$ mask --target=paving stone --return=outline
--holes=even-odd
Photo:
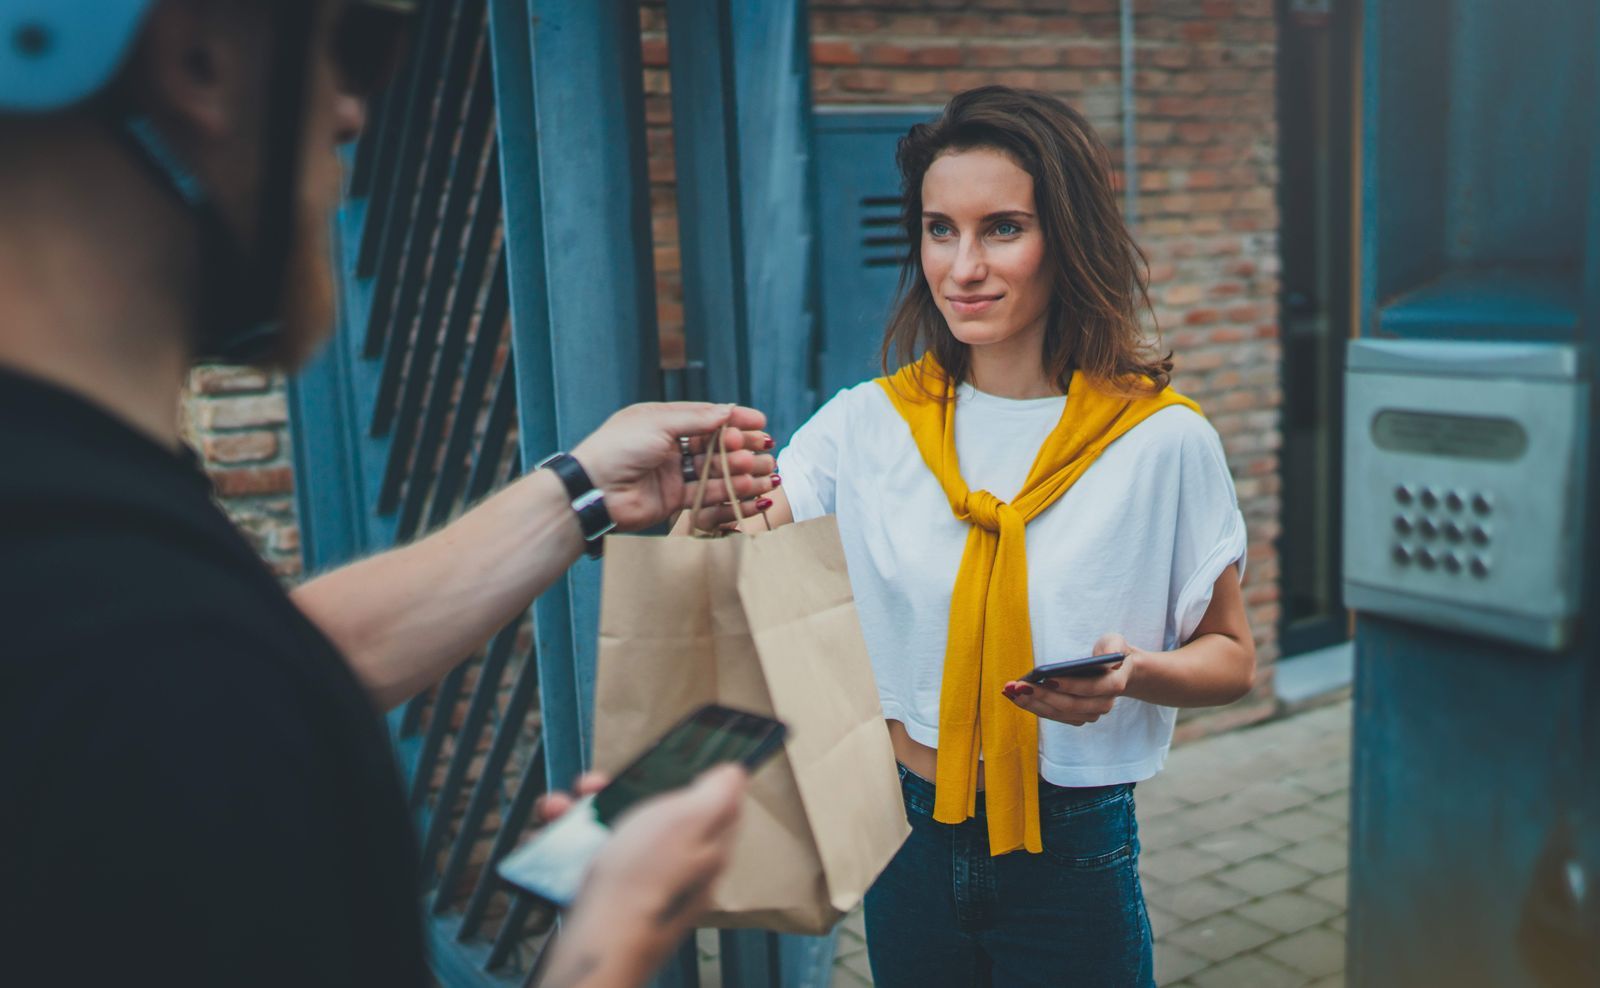
[[[1307,894],[1323,900],[1344,910],[1347,904],[1347,872],[1341,871],[1320,879],[1307,885],[1304,890]]]
[[[1238,863],[1256,857],[1267,855],[1287,846],[1289,842],[1278,836],[1264,833],[1250,828],[1223,831],[1196,839],[1192,845],[1196,849],[1222,857],[1233,863]]]
[[[849,914],[841,923],[842,933],[852,934],[863,941],[865,940],[864,913],[859,908]]]
[[[1169,942],[1159,941],[1154,944],[1154,966],[1157,983],[1162,986],[1168,986],[1180,981],[1208,967],[1209,961]]]
[[[1140,856],[1140,872],[1165,883],[1175,885],[1216,871],[1228,865],[1227,859],[1185,846],[1180,846]]]
[[[1310,804],[1307,809],[1338,821],[1343,824],[1348,822],[1350,811],[1350,799],[1348,791],[1342,791],[1332,795],[1323,797]]]
[[[1258,948],[1281,937],[1277,931],[1265,928],[1231,913],[1220,913],[1190,925],[1168,937],[1168,941],[1216,963]]]
[[[842,966],[836,965],[834,968],[830,988],[862,988],[872,985],[870,981],[864,980],[852,971]],[[718,981],[707,981],[702,979],[702,984],[718,984]]]
[[[1303,973],[1312,979],[1326,977],[1343,971],[1345,958],[1345,939],[1322,927],[1313,927],[1264,947],[1263,953],[1292,969]]]
[[[1328,795],[1349,789],[1350,771],[1348,761],[1344,761],[1310,772],[1296,776],[1294,781],[1298,784],[1310,789],[1321,795]]]
[[[863,951],[844,958],[840,963],[843,968],[854,974],[864,982],[868,984],[873,983],[867,953]]]
[[[1297,865],[1269,858],[1257,858],[1216,874],[1216,880],[1240,890],[1252,898],[1260,898],[1301,886],[1316,877],[1314,873]]]
[[[1301,842],[1326,835],[1338,828],[1339,823],[1324,816],[1304,810],[1293,810],[1256,821],[1253,825],[1257,829],[1277,836],[1291,842]]]
[[[1175,931],[1184,925],[1184,921],[1178,917],[1163,910],[1147,904],[1147,913],[1154,937],[1160,939]]]
[[[1200,988],[1299,988],[1310,980],[1304,975],[1258,954],[1246,954],[1201,972],[1191,979]]]
[[[1262,816],[1268,816],[1313,802],[1317,798],[1316,794],[1285,780],[1256,784],[1238,792],[1232,798],[1254,809]]]
[[[1246,901],[1245,895],[1235,889],[1217,883],[1205,878],[1199,878],[1176,886],[1164,887],[1154,896],[1148,888],[1146,894],[1160,908],[1185,920],[1193,922],[1232,908]]]
[[[1325,836],[1284,848],[1276,852],[1275,857],[1287,861],[1321,875],[1329,874],[1348,868],[1348,845]]]
[[[1237,908],[1234,912],[1252,921],[1286,934],[1292,934],[1313,926],[1339,914],[1341,908],[1322,900],[1293,891],[1279,893]]]

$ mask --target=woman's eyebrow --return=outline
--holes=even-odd
[[[987,214],[983,217],[983,221],[987,222],[999,219],[1008,218],[1031,219],[1035,218],[1033,213],[1019,209],[1017,210],[1005,210]],[[922,214],[924,218],[948,220],[950,218],[946,214],[932,210],[924,210]]]

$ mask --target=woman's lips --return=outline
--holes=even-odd
[[[945,296],[955,312],[962,315],[977,315],[986,311],[998,302],[1003,296],[997,295],[971,295],[967,296]]]

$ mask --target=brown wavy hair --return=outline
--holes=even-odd
[[[1140,311],[1154,315],[1148,296],[1148,262],[1119,213],[1108,150],[1081,114],[1049,94],[988,85],[956,95],[935,121],[914,125],[898,144],[896,159],[902,178],[903,227],[910,243],[900,274],[898,300],[887,325],[879,359],[886,374],[931,352],[953,381],[968,381],[971,348],[954,337],[928,289],[920,258],[923,223],[922,182],[931,164],[945,154],[987,148],[1005,154],[1032,177],[1037,211],[1054,285],[1043,350],[1044,367],[1064,392],[1075,368],[1102,385],[1157,393],[1169,383],[1173,365],[1170,352],[1164,358],[1140,325]]]

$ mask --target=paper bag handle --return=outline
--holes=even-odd
[[[699,515],[703,506],[710,478],[713,453],[711,444],[708,439],[706,456],[702,464],[692,509],[691,522],[691,532],[696,536],[712,536],[712,532],[703,532],[698,526]],[[725,429],[719,427],[716,431],[715,453],[720,459],[724,477],[729,487],[729,494],[732,495],[731,480],[732,476],[726,448]],[[738,497],[729,496],[736,520],[742,525],[745,519]]]

